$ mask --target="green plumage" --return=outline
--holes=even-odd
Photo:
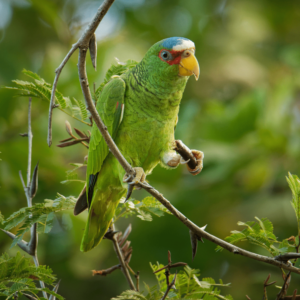
[[[178,64],[171,65],[161,60],[158,55],[162,47],[161,41],[150,48],[141,62],[135,65],[131,61],[125,66],[118,66],[112,67],[122,76],[114,76],[103,86],[96,107],[109,132],[122,153],[132,167],[142,167],[147,175],[158,163],[162,162],[162,157],[171,150],[174,139],[174,129],[182,96],[188,77],[184,76],[178,76]],[[87,197],[91,197],[88,219],[81,245],[81,251],[87,251],[93,248],[100,242],[107,230],[121,197],[125,196],[127,185],[122,182],[125,172],[118,162],[110,152],[96,125],[94,124],[89,148],[87,170],[87,188],[92,184],[93,189],[87,189]],[[122,119],[122,104],[124,104],[124,113]],[[110,70],[109,77],[112,75]]]

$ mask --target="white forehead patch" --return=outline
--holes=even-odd
[[[195,48],[195,45],[191,40],[181,39],[179,40],[180,44],[178,44],[175,46],[173,46],[172,50],[177,51],[182,51],[188,49]]]

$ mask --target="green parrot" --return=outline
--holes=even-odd
[[[199,65],[195,55],[195,45],[191,40],[180,37],[171,37],[158,42],[151,47],[141,61],[120,76],[114,75],[104,86],[96,105],[97,110],[100,116],[119,149],[126,159],[136,171],[136,176],[131,182],[144,182],[146,177],[158,163],[167,168],[176,168],[182,161],[181,156],[174,151],[174,132],[177,121],[180,102],[189,76],[194,75],[197,81],[199,74]],[[74,210],[75,215],[88,208],[88,218],[81,245],[81,251],[89,251],[98,245],[107,231],[121,198],[126,194],[127,182],[129,177],[116,159],[109,151],[108,147],[95,123],[92,129],[88,155],[86,181],[86,187],[79,197]],[[198,166],[192,170],[187,166],[190,172],[194,175],[198,174],[202,169],[203,165],[202,161],[203,155],[202,151],[192,150],[193,154],[198,161]]]

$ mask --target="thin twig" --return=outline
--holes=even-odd
[[[112,273],[114,271],[118,269],[121,269],[121,265],[119,264],[117,265],[116,265],[110,268],[102,270],[92,270],[93,276],[96,275],[105,276]]]
[[[37,256],[38,255],[33,255],[35,256],[32,256],[36,267],[39,267],[39,262]],[[43,288],[45,288],[45,285],[43,281],[38,281],[40,282],[40,286]],[[47,299],[48,299],[47,293],[44,291],[42,292],[44,297]]]
[[[126,278],[131,289],[136,291],[136,289],[133,282],[128,269],[124,260],[124,258],[121,250],[119,246],[119,244],[117,240],[116,234],[114,234],[111,239],[113,242],[114,249],[116,253],[118,258],[121,265],[121,269],[123,273]],[[114,233],[115,229],[114,231],[114,225],[113,223],[111,228]]]
[[[166,291],[164,295],[161,300],[165,300],[170,290],[173,286],[175,284],[177,273],[175,273],[174,277],[170,285],[169,283]]]
[[[32,140],[33,136],[31,128],[31,107],[32,99],[30,96],[29,100],[28,109],[28,157],[27,176],[27,188],[28,190],[30,186],[31,168],[32,148]],[[28,207],[31,207],[32,205],[31,201],[29,204],[28,202]],[[28,197],[29,195],[29,189],[28,191]],[[27,199],[29,199],[31,200],[29,196]]]
[[[27,203],[28,207],[32,207],[32,198],[30,194],[30,183],[31,171],[32,149],[32,139],[33,137],[31,127],[31,98],[29,98],[28,113],[28,156],[27,177],[27,185],[25,188],[25,194],[27,199]],[[39,265],[37,254],[38,235],[37,234],[37,224],[33,224],[31,228],[31,237],[29,242],[28,243],[28,251],[25,252],[29,253],[32,257],[36,267],[40,266]],[[39,281],[42,288],[45,288],[45,285],[43,281]],[[43,290],[43,295],[47,300],[48,298],[47,293]],[[24,184],[24,180],[23,180],[21,172],[20,171],[20,175],[23,186]]]
[[[72,47],[60,65],[55,72],[56,73],[52,88],[50,103],[49,107],[48,126],[48,132],[47,141],[49,148],[52,143],[52,113],[55,106],[55,93],[58,80],[61,72],[65,65],[76,49],[81,47],[88,48],[89,42],[96,30],[99,24],[100,23],[110,7],[113,4],[114,0],[104,0],[100,6],[92,21],[90,23],[87,28],[76,43]]]
[[[136,288],[139,293],[139,276],[140,272],[138,270],[135,275],[136,281]]]
[[[289,285],[291,277],[291,271],[286,275],[285,276],[283,285],[281,289],[277,295],[277,296],[276,300],[280,300],[281,299],[286,295],[288,287],[289,287]]]

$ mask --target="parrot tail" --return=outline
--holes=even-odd
[[[115,212],[117,206],[124,192],[120,193],[121,192],[115,190],[104,193],[98,190],[93,194],[92,204],[90,208],[87,222],[86,226],[82,240],[80,251],[86,252],[92,249],[98,245],[101,241],[108,229]]]

